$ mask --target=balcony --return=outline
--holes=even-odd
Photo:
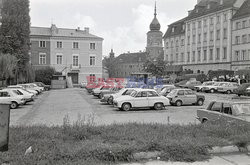
[[[81,67],[81,64],[80,64],[77,66],[71,64],[70,66],[70,70],[73,71],[80,71]]]

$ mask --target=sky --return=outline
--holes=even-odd
[[[90,28],[90,33],[103,38],[103,56],[107,56],[113,47],[116,57],[122,53],[144,51],[146,46],[146,34],[149,30],[149,26],[154,16],[154,8],[155,0],[30,0],[30,6],[31,26],[50,27],[52,23],[61,28],[71,28],[75,29],[79,26],[83,30],[85,26]],[[157,0],[157,17],[161,25],[161,31],[165,33],[169,24],[174,22],[187,16],[188,10],[192,10],[198,0]]]

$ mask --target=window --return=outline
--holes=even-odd
[[[226,103],[225,103],[223,105],[223,113],[230,115],[232,115],[232,110],[230,104]]]
[[[39,64],[42,65],[46,64],[46,54],[44,53],[39,53]]]
[[[9,92],[0,92],[0,97],[9,97],[11,96],[7,93]]]
[[[212,31],[210,31],[210,41],[213,41],[214,36],[214,32]]]
[[[90,74],[90,82],[96,81],[95,80],[95,74]],[[118,76],[118,71],[117,74]]]
[[[166,42],[166,48],[168,48],[168,42]]]
[[[227,28],[224,28],[223,31],[223,39],[227,39]]]
[[[96,65],[96,57],[94,56],[90,56],[90,65],[92,66]]]
[[[73,66],[79,66],[79,56],[77,55],[73,55]]]
[[[178,95],[184,95],[184,90],[179,90],[177,94]]]
[[[184,53],[181,53],[181,62],[184,62]]]
[[[176,32],[175,31],[175,27],[172,27],[172,33]]]
[[[193,22],[192,27],[194,29],[196,29],[196,24],[197,23]]]
[[[190,45],[190,36],[188,36],[188,45]]]
[[[235,61],[239,61],[240,59],[240,52],[239,51],[235,51]]]
[[[250,44],[250,33],[248,36],[248,41]],[[250,23],[249,21],[249,25],[250,27]]]
[[[152,91],[148,91],[148,97],[158,97],[158,94],[156,92]]]
[[[193,63],[195,61],[195,57],[196,53],[197,52],[193,51],[193,55],[192,59]]]
[[[96,48],[96,47],[95,43],[90,43],[90,49],[95,50]]]
[[[242,21],[242,28],[246,28],[247,26],[246,25],[246,21]]]
[[[136,97],[147,97],[147,92],[139,92]]]
[[[242,50],[242,60],[246,60],[247,56],[247,51],[246,50]]]
[[[188,55],[187,58],[187,62],[190,62],[190,52],[188,52],[187,55]]]
[[[242,42],[243,44],[247,43],[247,35],[243,35],[242,38]]]
[[[198,28],[201,28],[201,21],[199,21],[198,24]]]
[[[217,16],[217,24],[221,23],[220,22],[220,16]]]
[[[217,52],[216,55],[216,59],[219,60],[220,58],[220,48],[217,48],[216,51]]]
[[[179,59],[178,54],[177,52],[176,57],[176,61],[177,63]]]
[[[227,47],[224,47],[223,50],[223,59],[227,59]]]
[[[207,32],[205,32],[204,35],[204,39],[202,40],[207,41]]]
[[[201,61],[201,51],[198,51],[198,61]]]
[[[62,55],[57,55],[57,64],[62,64]]]
[[[44,48],[46,47],[46,41],[40,41],[39,43],[39,47]]]
[[[173,41],[171,41],[171,47],[173,47]]]
[[[79,43],[77,42],[73,42],[73,49],[79,49]]]
[[[241,27],[240,26],[240,22],[236,22],[236,30],[240,29]]]
[[[214,23],[213,17],[211,17],[210,20],[210,25],[213,25]]]
[[[201,34],[198,34],[198,43],[201,43]]]
[[[62,48],[62,42],[61,41],[57,41],[57,48]]]
[[[219,40],[220,40],[220,30],[217,30],[216,35],[217,36],[216,39]]]
[[[184,46],[184,42],[185,43],[183,38],[181,41],[181,45]]]
[[[235,39],[235,44],[238,44],[236,45],[240,44],[240,36],[236,36]]]
[[[190,24],[187,24],[187,30],[190,31]]]
[[[193,45],[196,41],[196,35],[193,35]]]
[[[207,59],[207,50],[204,50],[203,53],[204,53],[203,56],[203,60],[206,61]]]
[[[178,41],[177,39],[176,41],[176,47],[178,47],[179,46]]]
[[[211,111],[214,111],[221,112],[222,104],[222,103],[215,102],[212,106],[211,109]]]
[[[204,19],[203,22],[204,27],[208,26],[207,25],[207,19]]]
[[[171,54],[171,56],[170,59],[171,57],[170,61],[173,62],[173,54]]]
[[[213,60],[213,49],[210,49],[210,55],[209,60]]]

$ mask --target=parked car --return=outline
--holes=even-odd
[[[33,89],[29,89],[19,85],[13,85],[11,86],[6,87],[9,88],[13,88],[22,89],[30,93],[34,94],[35,97],[38,93],[37,91]]]
[[[169,86],[164,88],[160,91],[159,95],[160,93],[161,96],[165,96],[166,97],[172,90],[178,88],[174,86]]]
[[[203,95],[196,94],[195,92],[190,89],[173,89],[167,96],[167,97],[170,101],[170,104],[173,105],[179,106],[186,105],[195,104],[201,106],[202,106],[205,100],[205,96]]]
[[[18,86],[22,86],[24,88],[28,90],[32,90],[37,92],[37,94],[40,94],[41,93],[41,89],[40,88],[36,88],[32,85],[28,84],[17,84]]]
[[[26,103],[34,101],[34,99],[35,95],[29,92],[24,89],[20,88],[6,88],[6,90],[16,90],[18,94],[19,95],[23,96],[25,100],[25,103],[23,104],[27,104]]]
[[[167,84],[163,85],[156,85],[154,88],[159,94],[164,88],[175,87],[173,84]]]
[[[160,110],[167,105],[169,105],[169,99],[163,96],[160,96],[155,90],[151,89],[139,89],[131,93],[131,95],[123,96],[125,97],[120,97],[114,100],[114,106],[125,111],[128,111],[132,109],[133,108],[153,108],[156,110]]]
[[[100,97],[102,100],[105,95],[107,96],[108,94],[110,97],[110,95],[118,92],[123,88],[112,87],[114,88],[110,88],[109,90],[101,90]]]
[[[201,85],[201,82],[199,81],[188,81],[184,84],[180,84],[179,87],[186,88],[194,90],[195,88],[195,86],[200,85]]]
[[[80,87],[82,88],[86,88],[87,84],[88,83],[84,81],[80,83]]]
[[[212,85],[207,85],[202,88],[202,91],[207,92],[213,93],[217,91],[219,86],[223,84],[224,83],[226,82],[216,82]]]
[[[101,98],[102,97],[101,92],[104,91],[102,92],[106,91],[104,92],[109,92],[111,88],[110,87],[102,86],[102,87],[94,89],[92,93],[93,95],[98,97]]]
[[[220,83],[219,87],[217,88],[218,92],[230,94],[234,92],[234,90],[238,88],[239,86],[239,84],[235,82],[223,82],[225,83]]]
[[[238,95],[239,96],[245,95],[246,96],[250,96],[250,92],[249,87],[250,87],[250,83],[246,83],[241,85],[236,89],[234,89],[234,93]]]
[[[40,92],[38,93],[41,93],[45,90],[44,87],[41,87],[34,83],[29,83],[26,85],[28,85],[32,88],[38,91]]]
[[[50,89],[50,85],[47,85],[41,82],[35,82],[33,83],[40,87],[43,87],[45,91],[51,90]]]
[[[23,96],[18,95],[18,92],[15,90],[9,90],[4,89],[0,90],[0,103],[8,103],[10,104],[10,108],[13,109],[19,108],[18,107],[19,105],[23,105],[25,102],[25,100]]]
[[[206,109],[198,109],[197,112],[197,119],[203,123],[207,121],[217,120],[221,120],[222,119],[228,121],[232,121],[234,120],[239,121],[243,121],[250,122],[250,101],[248,100],[231,100],[227,101],[212,101]]]
[[[216,82],[212,81],[206,81],[208,82],[204,82],[200,85],[195,86],[194,89],[194,90],[198,92],[201,91],[202,91],[203,87],[208,86],[210,86],[214,84]]]
[[[180,86],[185,84],[189,81],[187,80],[183,80],[179,82],[174,84],[176,87],[180,87]]]
[[[104,95],[104,96],[101,101],[102,102],[106,102],[111,105],[113,104],[113,100],[114,100],[120,97],[129,95],[134,91],[138,89],[139,88],[125,88],[121,89],[119,92],[112,94],[108,94]]]

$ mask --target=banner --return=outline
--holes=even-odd
[[[0,104],[0,152],[3,151],[8,151],[9,132],[10,113],[10,109],[9,104]]]

